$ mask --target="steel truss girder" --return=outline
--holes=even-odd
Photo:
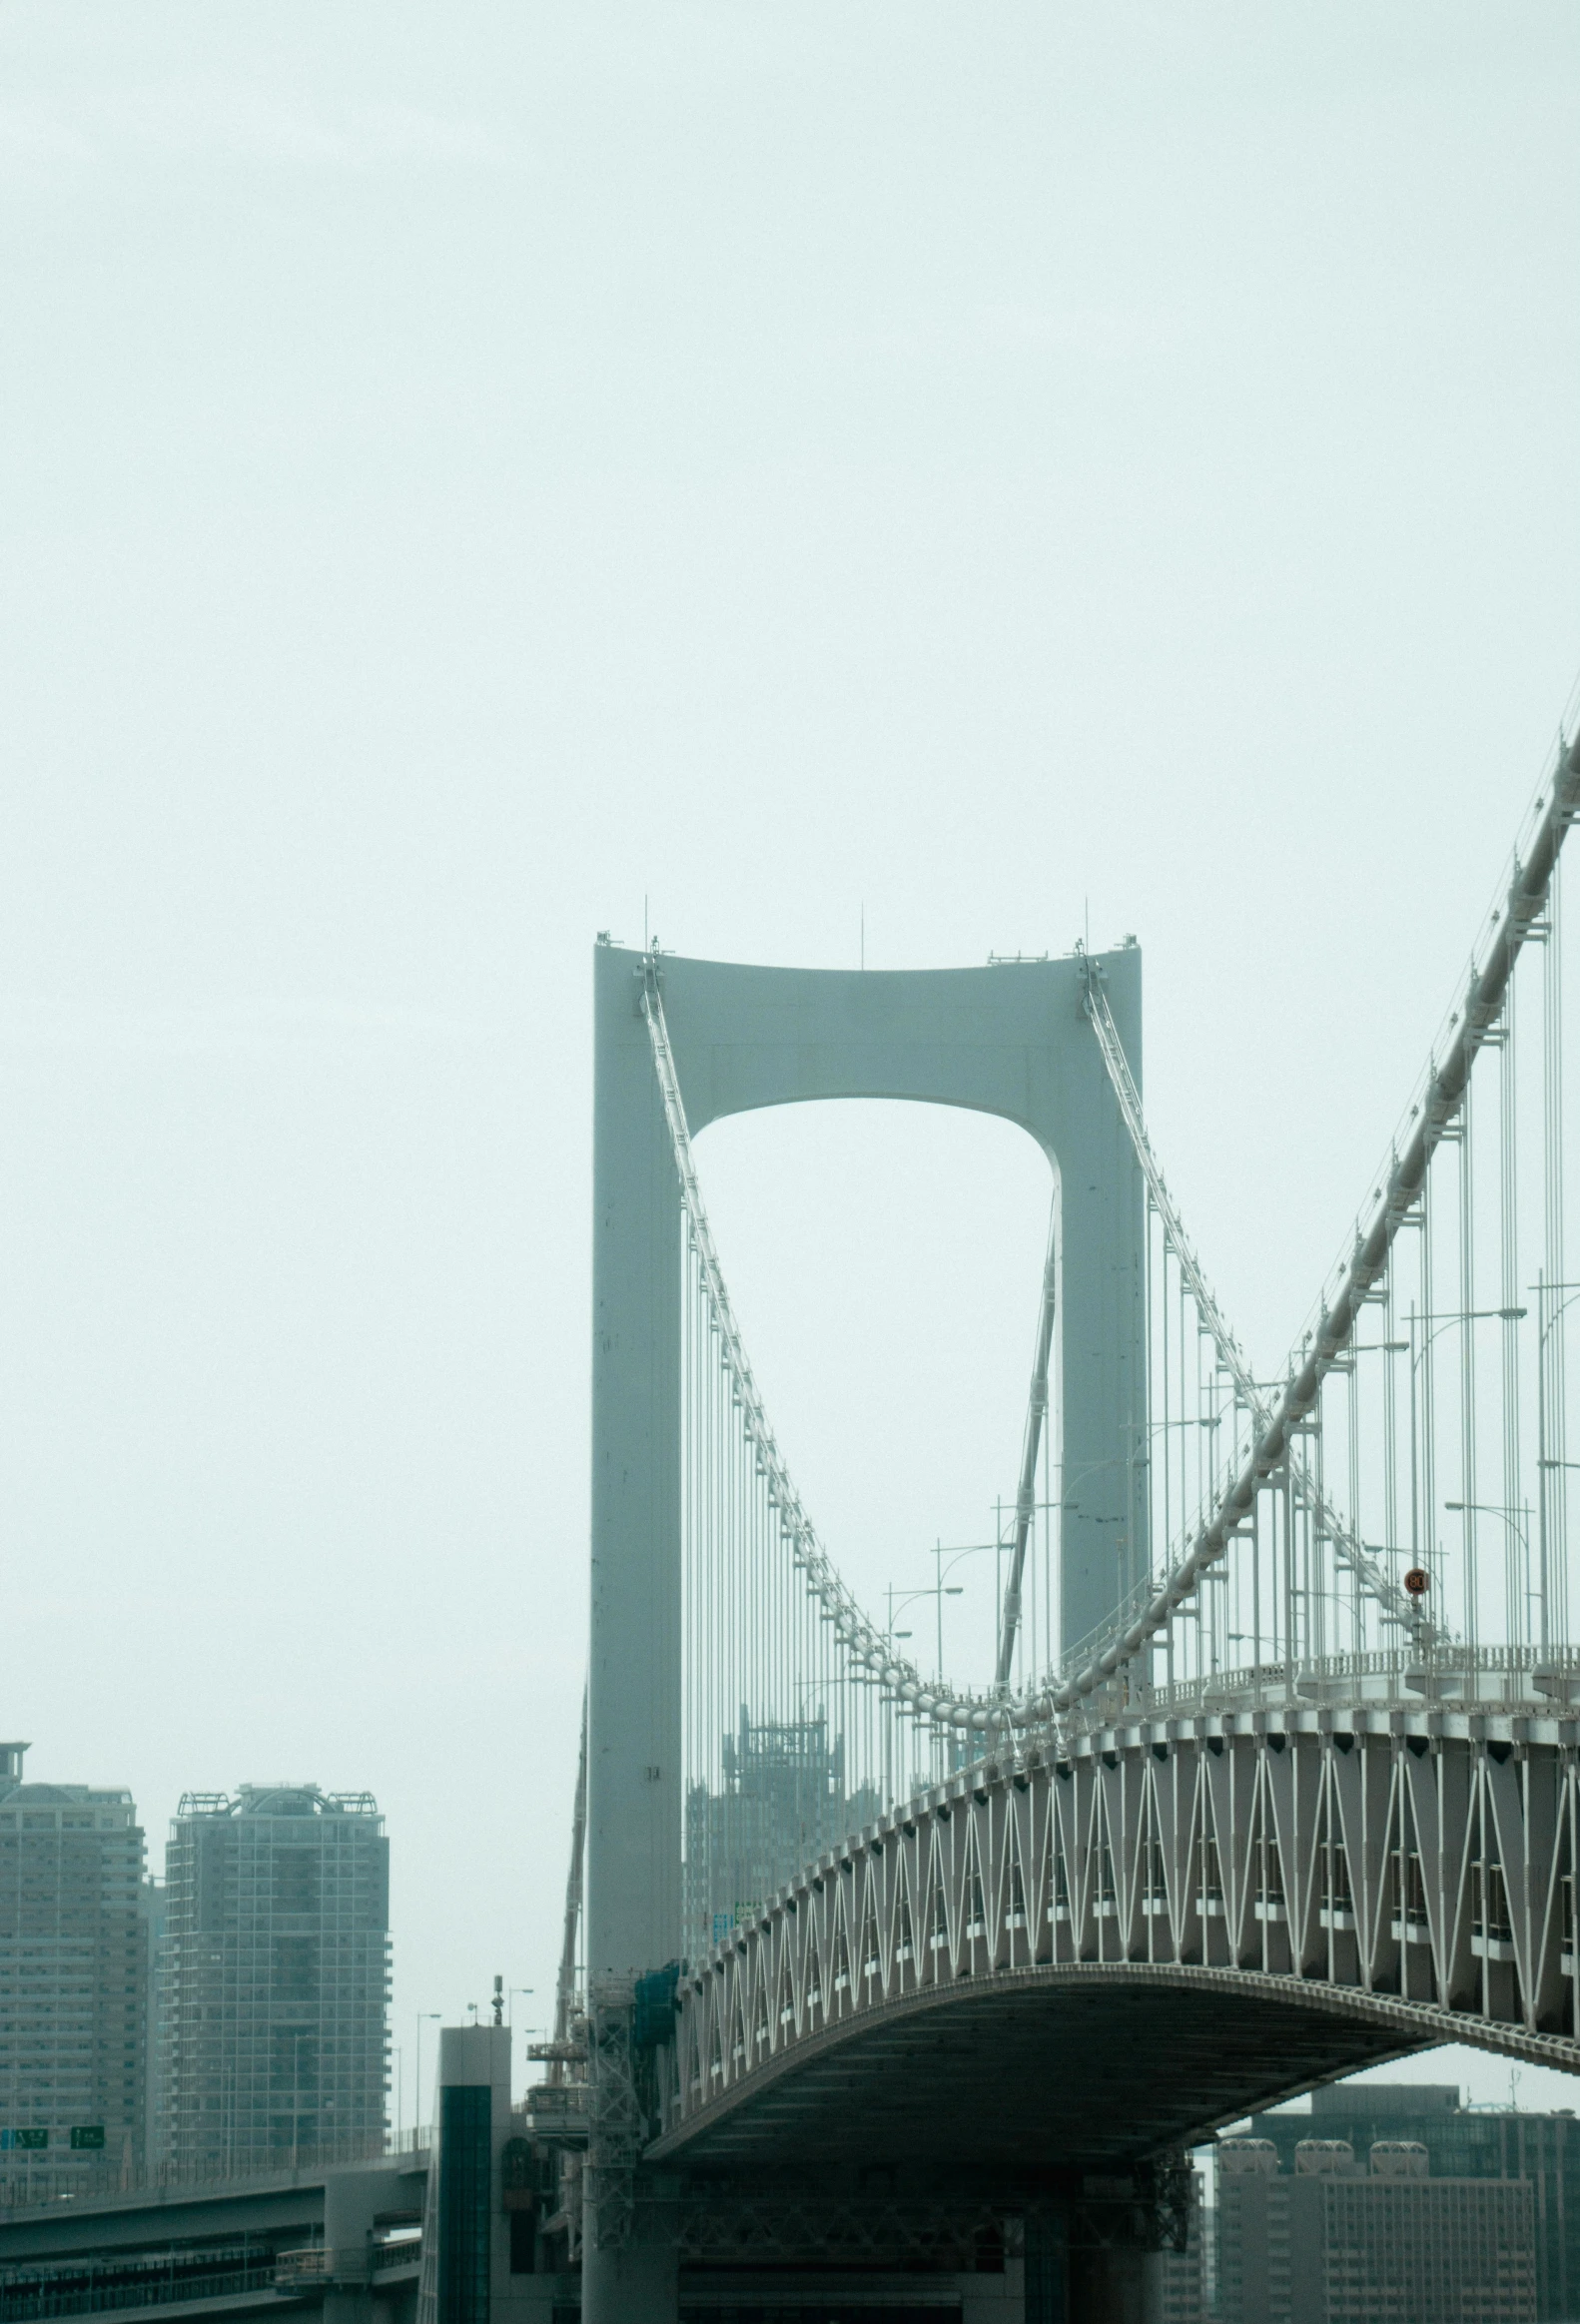
[[[970,2267],[983,2240],[1005,2237],[1005,2207],[984,2201],[961,2204],[935,2200],[914,2204],[854,2195],[842,2202],[811,2194],[774,2197],[724,2184],[682,2200],[679,2217],[679,2246],[683,2261],[742,2267],[765,2261],[816,2257],[869,2264],[922,2259],[936,2265]]]
[[[1460,2038],[1578,2070],[1573,1909],[1580,1723],[1434,1712],[1351,1714],[1306,1710],[1211,1722],[1113,1729],[1082,1739],[1063,1760],[1032,1752],[1019,1764],[970,1770],[825,1856],[681,1981],[676,2042],[664,2055],[658,2154],[674,2153],[809,2050],[933,1993],[954,1998],[1024,1973],[1113,1964],[1169,1982],[1197,1971],[1225,1994],[1271,1992],[1398,2025],[1402,2041]]]
[[[811,2190],[778,2194],[728,2181],[701,2181],[680,2198],[678,2240],[682,2261],[741,2267],[779,2260],[820,2258],[847,2264],[926,2263],[970,2268],[985,2242],[999,2242],[1007,2252],[1019,2251],[1028,2219],[1058,2220],[1066,2242],[1078,2248],[1185,2249],[1195,2187],[1187,2156],[1172,2150],[1101,2188],[1093,2181],[1078,2182],[1063,2200],[1007,2192],[1003,2200],[952,2198],[936,2193],[912,2202],[859,2191],[841,2199]]]

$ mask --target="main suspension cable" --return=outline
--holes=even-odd
[[[1220,1367],[1229,1375],[1259,1434],[1270,1427],[1274,1408],[1253,1377],[1201,1267],[1162,1171],[1148,1134],[1140,1098],[1095,961],[1087,957],[1085,1010],[1095,1034],[1137,1159],[1182,1273],[1215,1347]],[[1334,1506],[1322,1494],[1304,1461],[1291,1450],[1288,1462],[1295,1496],[1309,1512],[1318,1535],[1329,1540],[1340,1563],[1348,1567],[1362,1588],[1391,1616],[1403,1621],[1419,1646],[1429,1645],[1438,1635],[1411,1599],[1375,1561]]]
[[[1323,1381],[1350,1341],[1361,1306],[1381,1277],[1398,1231],[1420,1197],[1431,1159],[1461,1114],[1471,1069],[1500,1013],[1516,960],[1542,911],[1563,840],[1580,810],[1580,742],[1563,742],[1526,860],[1516,860],[1506,896],[1493,917],[1487,960],[1470,978],[1442,1064],[1431,1066],[1403,1154],[1394,1160],[1367,1226],[1360,1229],[1332,1297],[1323,1304],[1303,1355],[1257,1437],[1250,1457],[1184,1554],[1158,1582],[1146,1610],[1079,1671],[1046,1692],[1037,1708],[1052,1717],[1075,1709],[1163,1631],[1224,1554],[1236,1531],[1251,1518],[1259,1488],[1287,1468],[1293,1436],[1314,1408]]]
[[[661,957],[654,951],[644,957],[641,1000],[680,1184],[681,1197],[701,1279],[742,1424],[781,1531],[850,1661],[873,1676],[883,1692],[910,1711],[947,1728],[987,1727],[1001,1716],[992,1706],[925,1681],[915,1664],[894,1654],[891,1641],[867,1618],[820,1544],[778,1446],[748,1358],[723,1275],[695,1167],[688,1126],[664,1017],[661,994]]]
[[[1395,1238],[1423,1200],[1428,1164],[1462,1116],[1471,1069],[1503,1009],[1515,963],[1543,909],[1564,837],[1580,811],[1580,744],[1561,740],[1548,796],[1536,800],[1537,826],[1492,918],[1484,965],[1472,972],[1441,1062],[1431,1064],[1401,1152],[1396,1150],[1331,1292],[1292,1356],[1284,1386],[1274,1402],[1258,1389],[1200,1269],[1147,1138],[1140,1102],[1105,996],[1088,970],[1088,1010],[1152,1199],[1179,1270],[1252,1423],[1249,1451],[1180,1555],[1149,1584],[1146,1605],[1063,1678],[1009,1696],[1006,1663],[1015,1632],[1008,1592],[999,1645],[999,1685],[989,1698],[928,1682],[860,1608],[816,1536],[774,1437],[731,1305],[698,1181],[661,997],[662,964],[656,949],[643,957],[641,1000],[699,1278],[768,1509],[854,1678],[866,1674],[885,1698],[938,1729],[988,1731],[1058,1722],[1103,1689],[1172,1625],[1244,1527],[1254,1526],[1258,1494],[1276,1478],[1284,1486],[1283,1555],[1285,1593],[1294,1588],[1290,1511],[1296,1498],[1361,1586],[1391,1615],[1402,1612],[1418,1645],[1440,1639],[1407,1605],[1295,1452],[1295,1439],[1317,1404],[1323,1382],[1349,1348],[1362,1302],[1380,1294]],[[1055,1250],[1050,1242],[1017,1511],[1018,1542],[1041,1429],[1054,1316]],[[1292,1603],[1283,1627],[1293,1650]],[[1011,1570],[1018,1591],[1024,1553]]]

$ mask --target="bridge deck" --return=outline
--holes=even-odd
[[[1303,1709],[1099,1731],[1060,1761],[1043,1756],[967,1771],[821,1859],[681,1981],[676,2048],[654,2160],[847,2155],[854,2164],[942,2150],[1060,2163],[1146,2153],[1335,2074],[1453,2037],[1580,2070],[1575,2007],[1576,1724],[1571,1720]]]

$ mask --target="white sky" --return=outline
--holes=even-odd
[[[1148,1110],[1201,1251],[1256,1360],[1274,1366],[1304,1313],[1437,1025],[1580,658],[1577,36],[1564,4],[1202,5],[402,5],[399,0],[12,0],[0,16],[0,612],[5,783],[0,928],[0,1730],[33,1738],[35,1776],[131,1784],[157,1847],[180,1791],[285,1776],[377,1792],[394,1834],[397,2015],[409,2115],[413,2011],[461,2013],[497,1969],[547,2008],[584,1638],[591,937],[600,926],[708,956],[851,965],[864,906],[870,965],[944,964],[1137,932],[1146,950]],[[973,1539],[1012,1480],[1047,1197],[1037,1157],[998,1125],[825,1109],[720,1126],[698,1150],[748,1328],[807,1497],[867,1588],[927,1579],[926,1542]]]

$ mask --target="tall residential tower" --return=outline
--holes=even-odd
[[[141,1907],[144,1838],[129,1791],[22,1781],[26,1743],[0,1743],[0,2202],[23,2191],[64,2190],[74,2177],[109,2167],[134,2172],[142,2162],[146,2115],[147,1934]]]
[[[236,1795],[186,1795],[172,1829],[167,1865],[167,2151],[176,2168],[234,2170],[332,2150],[349,2158],[381,2150],[386,2127],[389,2078],[389,1856],[382,1818],[370,1794],[324,1794],[315,1786],[243,1786]]]

